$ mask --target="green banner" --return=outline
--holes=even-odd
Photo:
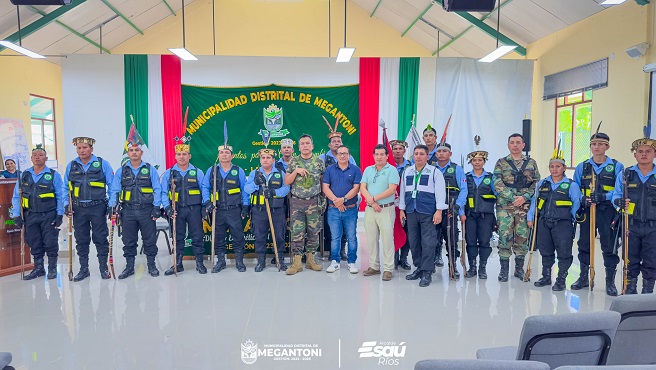
[[[192,163],[204,171],[213,165],[217,157],[217,147],[224,142],[223,122],[227,122],[228,134],[228,144],[232,146],[235,155],[233,163],[243,168],[247,176],[259,166],[258,150],[264,147],[262,133],[270,137],[269,147],[279,151],[281,138],[289,138],[294,141],[295,154],[298,154],[297,138],[303,134],[309,134],[313,137],[315,153],[320,154],[328,150],[328,134],[330,129],[323,119],[324,116],[332,127],[338,126],[337,130],[342,133],[342,142],[348,147],[355,161],[359,163],[359,139],[360,135],[359,114],[359,85],[353,85],[334,87],[295,87],[273,85],[229,88],[182,85],[182,97],[183,111],[189,106],[187,135],[191,137],[191,145]],[[245,224],[247,252],[252,252],[254,239],[249,225]],[[228,250],[232,249],[231,237],[228,236]],[[206,248],[209,252],[209,233],[206,237]],[[204,225],[207,233],[210,225]]]

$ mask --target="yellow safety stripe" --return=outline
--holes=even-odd
[[[487,199],[496,199],[497,197],[493,194],[485,194],[487,195],[482,195],[481,194],[482,198]]]
[[[461,190],[457,187],[447,186],[446,189],[450,189],[458,191]]]
[[[179,198],[179,194],[177,191],[175,194],[175,201],[177,202]],[[169,190],[168,195],[169,199],[172,200],[172,192],[170,191]]]
[[[140,188],[140,191],[143,193],[149,193],[147,194],[153,193],[153,189],[151,188]]]
[[[228,194],[237,194],[241,192],[240,188],[233,188],[235,189],[230,189],[228,190]]]
[[[29,208],[29,202],[28,198],[22,198],[21,204],[23,208]]]
[[[470,198],[472,197],[468,198],[468,205],[470,208],[474,208],[475,207],[474,198]]]
[[[129,202],[131,197],[131,191],[122,191],[121,194],[121,199],[124,201]]]
[[[53,192],[54,193],[49,193],[39,194],[39,198],[53,198],[55,197],[55,193]]]
[[[636,203],[629,202],[631,203],[629,203],[628,211],[629,215],[633,215],[635,208]]]
[[[74,197],[79,197],[79,192],[80,188],[78,187],[74,187],[73,194]]]
[[[68,182],[69,191],[72,191],[73,189],[73,185],[71,181]]]
[[[200,195],[201,193],[202,192],[198,189],[192,189],[194,190],[189,190],[188,193],[190,195]]]
[[[560,200],[555,201],[555,203],[556,207],[572,206],[572,201]]]
[[[546,199],[539,199],[538,202],[537,209],[540,210],[541,210],[544,204],[545,200]]]
[[[583,195],[586,196],[588,196],[589,197],[591,193],[591,190],[589,189],[584,189],[583,191]]]
[[[216,198],[217,202],[219,198],[219,193],[218,192],[210,196],[210,199],[213,203]]]
[[[608,186],[604,185],[603,187],[602,185],[602,189],[607,192],[609,192],[614,190],[614,186]]]
[[[93,187],[99,187],[103,188],[105,187],[105,183],[103,182],[95,182],[91,181],[93,182],[89,182],[89,185]]]
[[[250,203],[256,205],[264,204],[264,196],[260,195],[259,196],[251,195],[250,199]]]

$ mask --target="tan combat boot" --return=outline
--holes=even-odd
[[[314,253],[312,252],[307,252],[306,255],[306,268],[316,271],[321,271],[322,269],[322,265],[317,264],[314,258]]]
[[[300,255],[294,255],[293,258],[292,265],[287,268],[286,273],[288,275],[293,275],[299,272],[303,271],[303,268],[301,260],[302,256]]]

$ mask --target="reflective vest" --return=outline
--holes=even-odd
[[[283,184],[284,175],[279,171],[273,167],[271,177],[267,181],[267,188],[274,190],[281,188]],[[265,195],[261,195],[259,189],[252,193],[250,197],[250,204],[260,206],[265,205],[264,196]],[[275,197],[268,200],[270,208],[276,208],[283,207],[284,203],[285,197],[277,198],[279,197]]]
[[[54,182],[55,170],[50,169],[50,171],[43,174],[39,180],[35,183],[31,173],[27,172],[23,172],[21,180],[21,192],[22,196],[21,203],[23,209],[33,212],[47,212],[56,209],[57,203]]]
[[[458,165],[450,161],[449,167],[447,167],[443,173],[443,175],[445,182],[447,191],[450,198],[457,198],[459,194],[460,190],[459,184],[456,178],[456,172]]]
[[[219,165],[221,164],[217,164],[216,193],[212,194],[214,187],[214,168],[211,169],[210,178],[210,201],[214,202],[216,198],[217,207],[237,206],[242,204],[241,195],[241,185],[239,175],[239,166],[232,165],[225,178],[221,177]]]
[[[147,163],[142,164],[139,168],[136,175],[133,174],[133,171],[128,162],[122,167],[121,178],[121,186],[122,186],[120,199],[122,203],[134,205],[153,204],[154,201],[153,186],[150,176],[151,166]]]
[[[614,190],[616,178],[615,172],[617,161],[613,159],[613,164],[610,164],[604,167],[599,174],[595,173],[596,191],[604,195]],[[594,173],[592,164],[586,161],[583,165],[581,180],[581,189],[584,196],[589,196],[593,190],[590,189],[591,182],[593,171]]]
[[[175,201],[177,206],[183,207],[202,204],[202,197],[200,187],[197,176],[197,170],[192,168],[187,171],[184,177],[180,171],[172,169],[170,171],[170,177],[173,181],[175,185]],[[173,200],[172,188],[169,183],[169,190],[168,194],[169,200]]]
[[[106,178],[102,166],[102,158],[98,157],[98,160],[91,163],[87,172],[84,171],[83,165],[74,160],[70,164],[70,170],[68,176],[68,187],[72,197],[73,204],[77,205],[80,200],[107,200],[106,185]]]
[[[494,195],[493,188],[492,174],[488,173],[484,176],[479,186],[477,188],[474,177],[471,173],[466,175],[468,192],[467,202],[465,208],[466,212],[487,213],[494,213],[496,200],[497,197]]]
[[[435,190],[435,176],[438,169],[430,165],[426,165],[419,174],[414,166],[410,166],[406,168],[404,172],[405,190],[404,199],[407,213],[417,212],[423,214],[433,215],[436,211]],[[411,196],[416,189],[416,194],[414,198]]]
[[[545,179],[538,190],[537,208],[540,217],[548,219],[563,219],[570,220],[572,219],[571,208],[573,203],[569,195],[569,188],[572,181],[566,177],[562,183],[553,191],[551,182]]]
[[[644,221],[656,221],[656,176],[653,175],[649,177],[645,183],[641,181],[638,173],[633,169],[627,169],[626,175],[627,177],[627,196],[631,201],[628,208],[629,215],[635,220]]]

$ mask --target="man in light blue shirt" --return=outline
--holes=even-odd
[[[47,155],[41,144],[37,144],[36,148],[32,151],[31,160],[34,166],[21,173],[19,179],[16,183],[12,200],[12,217],[16,226],[20,228],[25,227],[25,242],[29,245],[31,253],[34,259],[34,270],[22,278],[26,280],[31,280],[46,275],[44,267],[44,255],[48,254],[48,264],[47,279],[53,279],[57,277],[58,240],[59,228],[63,221],[64,208],[63,199],[64,195],[61,176],[56,170],[48,168],[45,164],[48,159]]]

